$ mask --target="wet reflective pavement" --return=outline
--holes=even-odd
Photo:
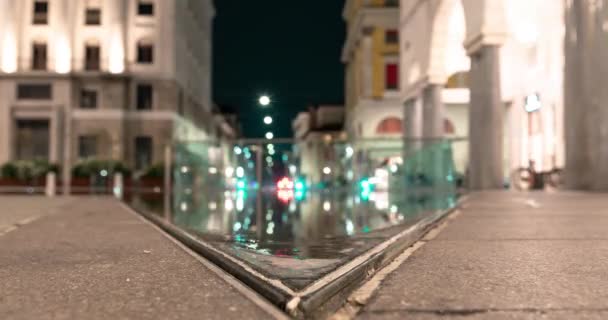
[[[162,204],[143,197],[136,198],[131,202],[136,209],[155,213],[171,224],[183,230],[219,250],[245,263],[268,278],[279,280],[292,290],[301,290],[325,275],[418,222],[430,213],[453,207],[457,201],[454,195],[443,195],[436,190],[411,192],[377,192],[361,193],[344,187],[304,193],[287,190],[265,189],[259,192],[255,190],[206,190],[193,193],[189,190],[181,190],[174,200],[172,212],[167,216],[162,212]]]

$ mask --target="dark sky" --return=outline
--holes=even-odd
[[[214,100],[218,105],[227,104],[238,108],[244,135],[248,137],[262,137],[269,128],[275,133],[275,137],[292,137],[291,121],[297,113],[311,104],[344,104],[344,65],[339,61],[345,35],[345,28],[341,13],[345,0],[215,0],[216,12],[214,28],[214,69],[213,74]],[[274,99],[271,108],[263,109],[257,105],[257,97],[266,92]],[[276,121],[270,126],[263,125],[262,119],[265,114],[272,115]]]

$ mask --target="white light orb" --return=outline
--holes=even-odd
[[[266,95],[264,95],[260,97],[259,100],[260,105],[265,106],[266,106],[270,105],[271,101],[270,97]]]

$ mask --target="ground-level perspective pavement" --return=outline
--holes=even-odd
[[[373,288],[369,299],[356,307],[356,312],[341,312],[349,303],[317,317],[377,319],[605,319],[608,314],[608,243],[605,231],[608,227],[608,199],[604,194],[485,192],[470,194],[462,205],[415,245],[416,249]],[[178,243],[124,205],[111,198],[68,197],[64,198],[0,197],[2,222],[12,227],[0,235],[0,318],[5,319],[261,319],[289,317],[239,281]],[[352,290],[370,285],[374,275],[359,280]]]
[[[39,218],[0,236],[0,318],[5,319],[230,319],[245,318],[268,319],[280,314],[252,293],[237,289],[226,276],[213,271],[150,225],[112,198],[83,198],[77,197],[52,199],[37,197],[2,197],[0,201],[3,220],[17,221],[28,215]]]
[[[555,194],[527,194],[499,192],[472,195],[458,216],[449,223],[440,233],[411,255],[396,271],[386,278],[377,294],[361,313],[362,319],[606,319],[608,315],[608,232],[608,197],[602,194],[565,193]]]

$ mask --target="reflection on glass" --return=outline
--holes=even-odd
[[[454,206],[457,198],[456,181],[459,174],[454,168],[451,141],[437,141],[430,143],[417,142],[406,145],[401,142],[390,141],[383,143],[336,143],[329,145],[335,157],[331,162],[324,160],[313,163],[304,163],[308,156],[294,146],[280,144],[221,146],[211,143],[180,143],[175,148],[171,215],[167,219],[172,223],[208,241],[217,241],[258,254],[302,258],[332,258],[346,255],[357,247],[364,247],[368,240],[387,237],[394,228],[400,230],[425,218],[431,213]],[[279,154],[273,157],[267,152],[272,149]],[[163,206],[147,207],[151,210],[157,210]]]

